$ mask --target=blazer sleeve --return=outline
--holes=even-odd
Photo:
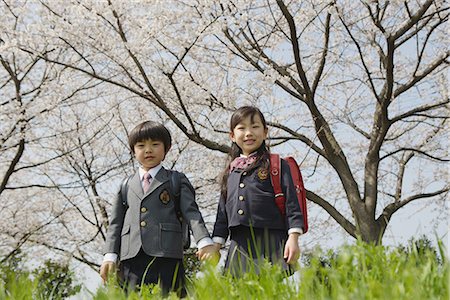
[[[303,216],[301,212],[300,207],[296,193],[290,170],[289,165],[285,160],[281,160],[281,184],[282,190],[285,196],[286,202],[286,211],[287,223],[288,229],[293,228],[303,228]]]
[[[109,226],[107,230],[106,242],[104,249],[104,253],[115,253],[120,255],[121,233],[124,221],[126,209],[123,204],[122,201],[120,189],[116,196],[115,200],[113,203],[112,210],[110,215],[110,219]]]
[[[227,213],[226,215],[225,201],[224,197],[221,195],[218,205],[215,224],[214,223],[213,237],[220,237],[225,239],[223,240],[227,240],[229,233],[228,224]]]
[[[184,219],[188,222],[192,231],[193,236],[196,243],[202,239],[206,237],[210,237],[209,233],[206,227],[201,213],[195,200],[195,190],[185,174],[180,173],[181,179],[180,204],[180,209]]]

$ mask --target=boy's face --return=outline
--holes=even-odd
[[[161,163],[164,159],[166,153],[164,145],[162,141],[158,141],[149,139],[148,140],[138,141],[134,146],[134,151],[136,159],[139,161],[145,171],[147,171]]]
[[[231,140],[237,144],[242,151],[242,155],[243,154],[247,156],[252,153],[256,151],[261,145],[267,137],[268,129],[264,127],[263,123],[259,115],[254,115],[252,121],[252,116],[248,116],[242,120],[242,122],[238,123],[230,134]]]

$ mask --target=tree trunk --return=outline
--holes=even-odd
[[[361,205],[356,211],[355,219],[357,226],[357,238],[358,238],[367,243],[378,245],[382,244],[382,239],[384,231],[381,227],[379,223],[373,217],[370,212],[365,209],[365,205]]]

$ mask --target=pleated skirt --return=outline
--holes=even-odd
[[[225,264],[225,272],[230,272],[233,276],[238,277],[247,272],[254,272],[259,275],[261,265],[264,261],[268,261],[272,264],[280,265],[284,275],[288,276],[292,275],[294,271],[289,264],[287,264],[283,257],[284,251],[284,247],[288,237],[286,230],[279,230],[264,228],[252,228],[245,226],[230,227],[230,246]]]

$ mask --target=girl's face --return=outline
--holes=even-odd
[[[246,117],[240,122],[236,125],[230,135],[231,140],[237,144],[242,151],[242,154],[246,156],[256,151],[262,144],[267,137],[268,129],[264,127],[262,120],[258,114],[254,114]]]

